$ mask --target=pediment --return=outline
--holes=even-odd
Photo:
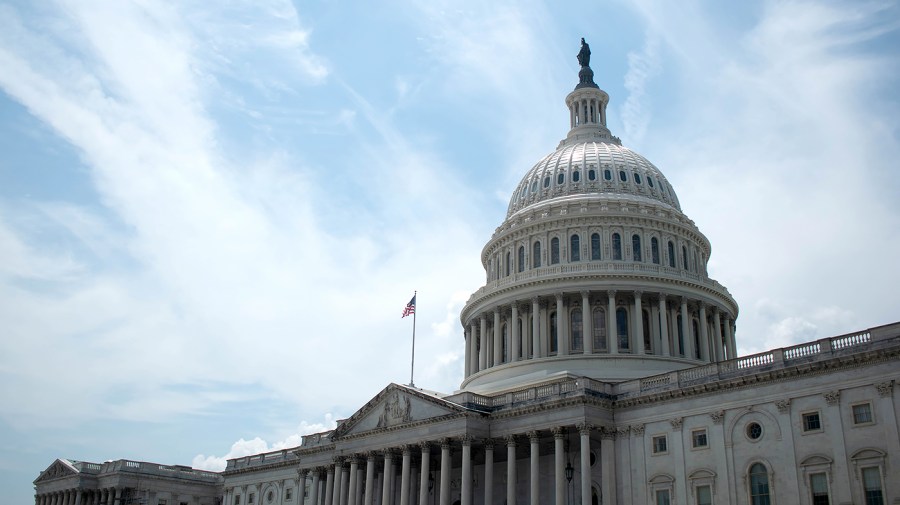
[[[35,483],[57,479],[76,475],[80,472],[76,469],[72,464],[65,460],[61,459],[57,459],[47,469],[43,470],[34,482]]]
[[[424,392],[409,387],[391,384],[345,421],[335,430],[334,439],[377,430],[387,429],[441,419],[469,411],[463,407]]]
[[[813,455],[806,458],[800,462],[800,466],[826,465],[830,465],[832,463],[832,459],[827,456],[823,455]]]

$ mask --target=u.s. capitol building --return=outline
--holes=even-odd
[[[528,170],[513,192],[505,218],[480,253],[487,280],[469,299],[461,314],[465,351],[464,378],[459,390],[450,395],[392,383],[332,431],[305,436],[297,448],[230,460],[225,471],[205,485],[216,492],[171,492],[147,476],[143,490],[132,485],[79,487],[78,462],[58,460],[36,480],[36,505],[124,505],[126,496],[150,504],[290,505],[669,504],[900,504],[900,437],[895,384],[900,377],[900,323],[738,358],[734,331],[739,307],[726,288],[707,275],[711,243],[681,209],[675,190],[656,166],[623,145],[606,126],[608,95],[594,83],[589,48],[583,43],[578,85],[566,98],[571,129],[558,147]]]

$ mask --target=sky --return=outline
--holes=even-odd
[[[302,434],[328,430],[389,384],[409,381],[412,320],[399,317],[406,302],[418,290],[415,384],[428,389],[452,393],[462,380],[463,332],[457,315],[470,294],[485,282],[479,252],[504,217],[510,194],[528,169],[556,146],[569,129],[564,97],[577,83],[579,39],[590,42],[595,80],[611,97],[607,122],[613,133],[660,168],[677,191],[684,211],[713,243],[709,274],[727,287],[740,305],[736,334],[741,355],[900,321],[896,292],[900,279],[900,6],[891,0],[748,2],[638,0],[553,2],[229,0],[225,3],[85,0],[0,3],[0,406],[0,480],[6,504],[33,503],[33,480],[58,457],[97,462],[122,458],[221,470],[227,458],[295,446]]]

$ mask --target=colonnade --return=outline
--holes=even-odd
[[[465,369],[467,377],[485,369],[516,361],[574,354],[644,354],[687,358],[707,362],[720,361],[737,358],[734,334],[734,319],[726,310],[701,300],[692,300],[687,297],[637,291],[619,292],[611,290],[601,292],[557,293],[552,296],[534,297],[529,300],[519,300],[479,313],[469,319],[465,331],[466,344]]]
[[[123,494],[123,489],[119,488],[103,488],[94,490],[71,489],[39,494],[35,496],[35,505],[120,505]]]
[[[551,487],[555,505],[565,505],[568,481],[566,473],[567,428],[556,427],[548,431],[553,437],[552,481],[541,481],[540,441],[542,432],[535,431],[505,436],[502,440],[486,439],[477,440],[467,435],[435,442],[423,442],[415,446],[409,445],[335,459],[333,463],[325,467],[301,468],[299,472],[301,493],[298,503],[304,503],[303,489],[308,489],[310,505],[451,505],[457,498],[462,505],[472,505],[476,500],[476,490],[483,493],[483,503],[488,504],[504,501],[504,496],[495,496],[495,477],[505,478],[505,504],[510,505],[539,505],[541,495],[549,492],[544,486]],[[604,503],[615,503],[615,478],[614,429],[600,429],[600,474]],[[576,426],[579,436],[579,452],[581,505],[591,505],[592,490],[591,445],[592,425],[583,424]],[[475,475],[473,448],[474,444],[484,451],[484,463],[481,475]],[[528,474],[517,475],[517,463],[524,454],[521,447],[528,447]],[[495,463],[495,449],[503,450],[496,446],[506,446],[506,469]],[[518,500],[519,479],[528,482],[527,500]],[[457,453],[461,461],[457,468],[452,463]],[[458,476],[453,485],[453,497],[451,493],[451,476]],[[432,457],[436,460],[437,468],[432,468]],[[414,456],[418,456],[418,465],[414,464]]]

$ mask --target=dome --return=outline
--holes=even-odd
[[[614,198],[629,198],[638,202],[655,203],[680,211],[679,201],[673,189],[659,169],[639,154],[614,142],[604,141],[584,141],[572,142],[564,141],[559,148],[536,163],[525,175],[514,191],[508,208],[507,219],[519,211],[552,199],[603,196]]]

